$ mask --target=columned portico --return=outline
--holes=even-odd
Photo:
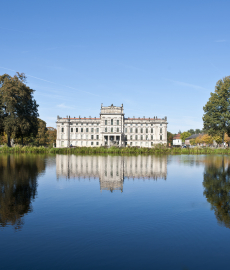
[[[106,135],[108,134],[105,135],[104,133],[103,138],[103,143],[104,147],[106,145],[108,146],[117,145],[121,146],[121,134],[115,134],[117,135],[111,134]]]

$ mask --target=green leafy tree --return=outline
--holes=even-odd
[[[195,133],[193,134],[201,134],[202,132],[203,131],[199,129],[195,129]]]
[[[188,131],[191,135],[195,134],[195,133],[194,129],[189,129]]]
[[[38,124],[37,120],[38,116],[38,106],[36,102],[33,97],[33,90],[26,85],[26,78],[24,74],[17,73],[13,78],[7,74],[0,76],[0,112],[0,116],[2,128],[7,135],[8,139],[8,146],[10,146],[10,139],[13,134],[15,138],[21,137],[23,145],[23,137],[28,136],[32,134],[36,136],[38,128]]]
[[[38,119],[39,125],[38,132],[36,136],[34,142],[36,143],[34,144],[38,146],[40,145],[44,145],[44,147],[47,143],[47,131],[46,122],[40,119]]]
[[[227,76],[217,82],[214,93],[211,93],[211,96],[205,106],[203,107],[204,111],[203,121],[204,123],[204,128],[208,133],[208,134],[213,136],[217,135],[221,136],[222,140],[223,143],[224,141],[224,136],[226,132],[230,137],[230,76]]]
[[[172,132],[167,132],[167,142],[169,145],[169,142],[172,146],[174,134],[170,133]]]
[[[185,142],[185,139],[190,136],[191,136],[191,133],[187,132],[183,132],[182,134],[181,132],[180,140],[181,138],[182,142]]]
[[[54,143],[56,143],[57,131],[55,128],[51,127],[47,127],[47,145],[53,146]]]

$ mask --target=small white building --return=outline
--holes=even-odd
[[[181,134],[178,134],[174,136],[173,139],[173,146],[182,146],[182,140],[180,138]]]

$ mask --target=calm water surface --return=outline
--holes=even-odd
[[[28,155],[0,155],[0,255],[1,269],[197,269],[229,269],[230,235],[230,158],[223,156],[139,156],[135,157],[107,156],[86,156],[62,155],[50,156]]]

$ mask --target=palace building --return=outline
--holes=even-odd
[[[156,116],[147,118],[145,117],[131,117],[125,118],[124,113],[123,104],[120,106],[104,106],[101,104],[100,118],[92,117],[87,118],[85,117],[73,118],[69,117],[64,118],[57,116],[57,134],[56,147],[67,147],[71,146],[84,147],[115,146],[119,146],[123,147],[128,146],[147,147],[151,147],[157,144],[167,144],[167,117],[161,118],[157,118]]]

